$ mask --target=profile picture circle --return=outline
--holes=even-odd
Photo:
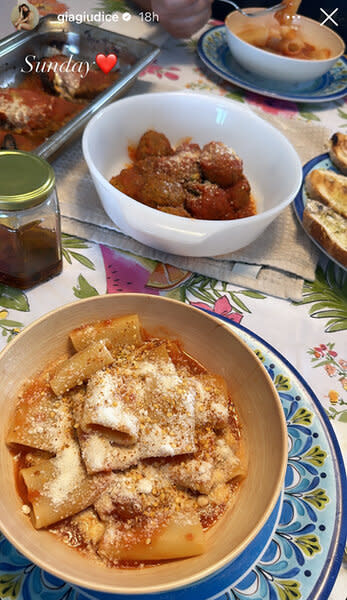
[[[17,5],[13,9],[11,13],[11,21],[14,26],[18,31],[25,30],[29,31],[34,29],[37,25],[39,21],[40,16],[38,11],[36,7],[32,5],[26,0],[18,0]]]

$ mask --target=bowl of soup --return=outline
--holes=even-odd
[[[198,309],[171,299],[142,294],[119,294],[94,297],[60,307],[31,324],[10,343],[0,355],[1,394],[0,477],[3,493],[0,499],[0,530],[21,553],[46,571],[74,585],[113,594],[116,599],[161,593],[166,599],[204,597],[220,592],[255,562],[270,539],[277,522],[287,461],[287,428],[281,402],[270,377],[260,360],[231,327]],[[243,555],[242,565],[235,562]]]
[[[309,82],[325,74],[344,53],[345,45],[341,37],[327,27],[312,19],[299,15],[292,16],[289,20],[272,13],[262,16],[249,18],[234,10],[225,19],[226,37],[230,50],[235,59],[247,70],[258,76],[292,85]],[[263,9],[260,8],[247,9],[252,14]]]

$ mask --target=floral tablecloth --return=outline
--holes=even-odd
[[[62,275],[28,292],[22,292],[0,284],[0,349],[4,346],[28,324],[43,314],[57,307],[78,299],[105,293],[132,292],[144,292],[178,299],[192,305],[211,310],[233,322],[243,325],[278,349],[296,368],[313,389],[328,415],[341,446],[345,459],[347,455],[347,275],[344,271],[322,257],[313,282],[305,284],[303,300],[297,304],[214,280],[164,264],[72,237],[63,234],[64,267]],[[148,86],[161,80],[178,90],[185,89],[227,97],[256,106],[265,112],[276,113],[291,119],[320,122],[332,132],[347,127],[347,97],[328,104],[298,105],[290,102],[266,98],[237,88],[214,75],[203,66],[196,53],[196,39],[187,42],[174,40],[161,32],[162,51],[155,63],[147,67],[140,77]],[[115,10],[132,14],[134,8],[115,0],[67,0],[67,4],[54,0],[31,0],[41,14],[100,10],[111,12]],[[21,598],[20,594],[36,600],[35,591],[24,593],[17,578],[14,583],[4,567],[4,558],[7,546],[0,539],[0,597]],[[133,15],[132,19],[120,21],[121,32],[136,37],[147,33],[152,36],[155,25],[142,22],[139,17]],[[0,38],[12,32],[10,13],[14,3],[10,0],[2,0],[0,7]],[[342,566],[334,588],[330,596],[331,600],[345,600],[347,587],[347,568]],[[304,598],[298,590],[292,595],[279,595],[278,598]],[[72,598],[73,592],[66,586],[60,598]]]

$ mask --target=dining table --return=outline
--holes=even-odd
[[[319,249],[313,278],[303,279],[299,293],[291,297],[282,297],[266,288],[227,281],[205,270],[184,268],[185,263],[136,252],[114,241],[109,231],[106,242],[96,241],[92,236],[64,226],[69,221],[62,220],[63,269],[59,275],[29,290],[20,290],[0,283],[0,350],[6,347],[24,328],[43,315],[63,305],[93,296],[126,292],[152,294],[176,300],[209,312],[225,323],[253,349],[266,368],[283,402],[288,426],[288,469],[284,488],[283,509],[269,546],[265,548],[257,563],[236,583],[221,591],[217,590],[213,598],[233,600],[345,600],[347,596],[347,556],[345,547],[347,499],[344,465],[347,453],[347,272]],[[338,131],[347,132],[347,79],[344,95],[320,102],[277,97],[238,85],[201,59],[201,36],[222,27],[222,23],[210,20],[202,30],[188,40],[175,39],[162,29],[155,13],[142,11],[132,3],[113,0],[30,0],[42,15],[101,15],[93,24],[135,38],[145,39],[159,46],[160,54],[138,75],[134,93],[182,91],[209,95],[241,105],[266,119],[301,131],[324,130],[330,135]],[[15,600],[85,600],[107,596],[77,588],[46,573],[17,551],[5,537],[0,534],[0,598]],[[14,0],[0,0],[0,39],[14,32],[10,16],[15,4]],[[57,167],[57,193],[59,198],[64,187],[75,193],[76,183],[69,180],[63,157]],[[105,15],[119,15],[117,20],[106,20]],[[316,154],[322,154],[327,150],[323,145]]]

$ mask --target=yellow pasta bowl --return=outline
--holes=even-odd
[[[142,294],[118,294],[94,297],[61,307],[39,319],[17,336],[0,355],[1,396],[0,461],[0,530],[19,551],[46,571],[76,586],[111,594],[118,600],[127,596],[139,600],[153,596],[165,600],[174,600],[178,593],[183,600],[194,597],[207,598],[221,591],[245,571],[240,556],[251,566],[269,541],[279,515],[287,458],[287,430],[281,402],[266,370],[253,352],[229,326],[200,310],[171,299]],[[125,551],[119,555],[119,540],[131,519],[124,516],[131,503],[130,487],[119,488],[119,482],[137,469],[135,480],[141,498],[154,494],[158,499],[153,515],[159,514],[166,495],[154,492],[149,473],[164,466],[167,473],[177,473],[177,461],[185,461],[200,436],[215,436],[220,455],[210,478],[222,473],[229,456],[221,436],[227,429],[231,448],[242,446],[242,478],[237,466],[237,492],[222,515],[194,541],[198,527],[191,515],[192,501],[203,511],[212,495],[208,495],[209,477],[202,480],[207,489],[197,487],[187,504],[184,486],[198,485],[196,471],[191,484],[178,477],[180,510],[187,511],[188,518],[163,528],[165,535],[143,536],[142,525],[136,531],[140,541],[135,549],[130,532]],[[84,519],[83,524],[90,528],[90,544],[82,544],[79,536],[62,519],[75,512],[80,520],[92,506],[96,516],[105,515],[106,528],[115,526],[115,510],[123,524],[114,538],[99,532],[100,522]],[[137,427],[132,406],[142,406],[143,387],[131,388],[135,381],[148,381],[154,390],[146,415],[157,415],[149,428]],[[23,482],[14,471],[14,452],[22,456],[24,450],[36,456],[34,465],[21,470],[28,496],[24,497]],[[74,422],[70,442],[54,447],[65,426],[66,407],[71,405]],[[99,384],[111,374],[122,379],[110,396]],[[139,561],[136,569],[132,563],[109,566],[118,555]],[[154,387],[153,367],[158,364],[162,389]],[[100,452],[101,436],[106,436],[109,454]],[[89,484],[96,471],[98,476],[93,480],[101,495],[96,496]],[[99,555],[91,556],[90,549],[96,538]],[[223,412],[220,398],[227,398],[228,413]],[[62,536],[52,534],[57,519]],[[74,492],[64,497],[63,486],[68,486]],[[48,376],[37,376],[52,364]],[[185,550],[192,542],[195,548],[191,555]],[[47,437],[47,427],[46,423],[56,435]],[[138,523],[143,524],[144,514],[138,513]],[[128,461],[128,471],[123,471],[122,461]],[[74,547],[61,541],[75,539]],[[85,440],[93,442],[87,454]],[[100,559],[104,552],[108,558],[107,564]],[[18,397],[21,393],[22,399],[18,410]],[[201,393],[204,380],[209,382]]]
[[[248,18],[235,11],[229,14],[225,21],[227,42],[234,58],[246,69],[257,76],[292,85],[302,84],[318,78],[328,72],[345,51],[345,45],[341,37],[329,28],[312,19],[299,15],[295,17],[291,28],[287,24],[281,25],[272,13],[263,16]],[[252,8],[247,11],[253,13],[264,10],[260,8]]]

